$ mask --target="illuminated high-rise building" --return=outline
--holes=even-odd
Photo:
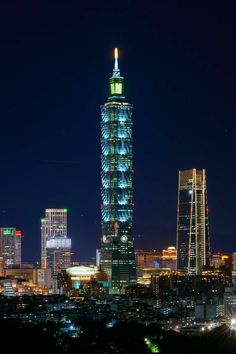
[[[101,115],[102,119],[101,124],[101,147],[102,153],[101,158],[102,172],[101,170],[102,188],[102,225],[101,248],[101,267],[107,273],[110,284],[110,293],[115,294],[120,294],[124,293],[126,287],[136,283],[136,269],[134,249],[134,241],[132,232],[133,226],[133,170],[132,164],[133,160],[132,147],[132,105],[127,102],[124,95],[124,78],[120,75],[120,71],[118,67],[118,51],[116,47],[115,52],[115,63],[112,76],[110,79],[110,93],[106,103],[101,106]]]
[[[178,199],[177,220],[177,270],[195,274],[199,274],[204,266],[209,266],[209,238],[208,215],[207,197],[206,174],[204,169],[202,170],[190,169],[192,170],[179,171]]]
[[[63,269],[70,267],[71,263],[71,240],[67,234],[67,209],[46,209],[45,218],[41,219],[41,267],[45,269],[46,268],[50,268],[54,274]]]
[[[21,244],[22,232],[12,227],[6,227],[8,228],[3,227],[5,228],[0,228],[0,255],[3,259],[3,264],[4,268],[20,267],[21,265]]]

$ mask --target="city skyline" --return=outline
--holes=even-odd
[[[208,4],[196,6],[192,4],[181,7],[176,5],[150,4],[144,9],[141,5],[120,7],[116,12],[102,2],[91,8],[86,5],[54,7],[41,11],[25,10],[17,5],[1,10],[0,35],[2,40],[1,71],[1,101],[2,133],[0,160],[3,173],[0,178],[0,227],[12,226],[23,231],[22,250],[22,260],[36,261],[40,259],[40,218],[46,208],[68,208],[68,226],[76,258],[83,260],[95,257],[95,249],[99,247],[100,233],[100,104],[107,98],[106,81],[109,71],[114,46],[121,48],[122,72],[127,79],[128,98],[135,106],[134,143],[134,182],[135,186],[134,231],[136,248],[163,248],[175,243],[176,233],[177,178],[179,169],[206,168],[208,184],[209,216],[212,251],[234,251],[235,238],[234,219],[235,209],[233,184],[236,177],[235,160],[235,107],[234,103],[235,61],[235,47],[234,42],[235,24],[232,11],[214,4],[213,8]],[[114,27],[114,19],[117,15],[122,24]]]

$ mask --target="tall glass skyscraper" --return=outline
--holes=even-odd
[[[65,269],[71,266],[71,240],[67,234],[67,209],[46,209],[45,214],[45,218],[41,219],[41,268],[50,268],[54,274],[58,273],[61,269]]]
[[[102,150],[101,161],[102,169],[101,174],[102,186],[101,190],[102,194],[102,225],[101,248],[101,266],[103,270],[107,272],[110,284],[110,293],[115,294],[121,294],[125,292],[125,287],[136,283],[136,269],[134,249],[134,241],[132,232],[133,226],[133,185],[132,181],[133,177],[133,171],[132,162],[133,158],[132,149],[132,105],[127,102],[124,95],[124,78],[120,76],[120,71],[118,67],[118,51],[116,47],[115,52],[115,63],[112,76],[110,79],[110,94],[105,104],[101,106],[101,152]]]
[[[192,169],[190,170],[179,171],[178,201],[177,218],[177,270],[195,274],[200,274],[203,266],[209,266],[209,252],[210,247],[209,240],[208,211],[207,198],[206,175],[205,170],[200,170]]]

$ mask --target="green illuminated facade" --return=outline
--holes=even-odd
[[[116,48],[115,53],[115,66],[113,70],[113,74],[110,80],[110,94],[106,103],[101,106],[101,114],[102,118],[101,125],[101,151],[102,149],[101,161],[102,169],[101,173],[102,185],[102,225],[101,248],[101,266],[108,274],[110,285],[110,292],[113,294],[120,294],[125,293],[125,287],[136,283],[136,269],[134,249],[134,241],[132,233],[133,225],[133,171],[132,162],[133,158],[132,149],[132,105],[127,102],[124,96],[124,78],[120,76],[120,72],[118,66],[118,54]]]

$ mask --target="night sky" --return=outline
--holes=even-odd
[[[218,2],[181,1],[73,1],[50,1],[44,6],[38,5],[30,6],[20,2],[16,4],[6,1],[6,5],[0,3],[0,114],[1,119],[0,162],[0,225],[16,227],[24,232],[22,260],[32,262],[40,260],[40,220],[44,215],[45,208],[68,208],[69,233],[73,243],[74,259],[85,260],[95,258],[95,249],[99,247],[100,227],[100,106],[108,97],[108,81],[113,69],[113,48],[117,46],[120,50],[119,65],[126,84],[126,96],[129,102],[134,104],[134,172],[135,197],[134,232],[136,248],[160,248],[175,245],[178,171],[195,167],[206,169],[209,207],[210,238],[212,251],[236,252],[235,236],[236,198],[236,122],[235,88],[236,80],[236,30],[234,1]]]

